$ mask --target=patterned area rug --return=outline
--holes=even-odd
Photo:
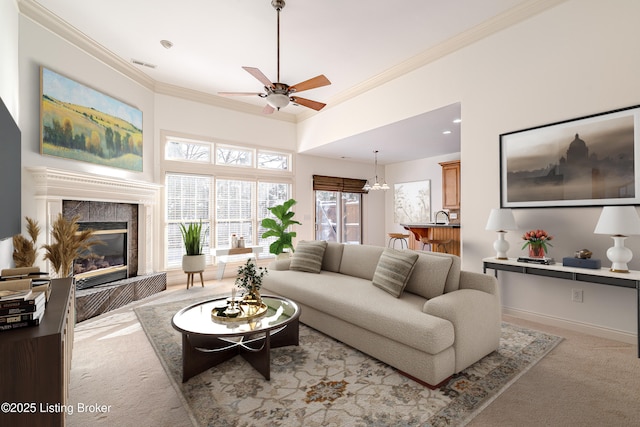
[[[363,426],[441,426],[464,425],[560,342],[562,338],[504,323],[500,348],[454,377],[444,386],[431,390],[399,374],[395,369],[313,329],[301,324],[299,346],[272,349],[271,380],[267,381],[241,357],[236,357],[182,383],[181,334],[171,327],[171,318],[176,312],[195,301],[181,301],[135,308],[135,312],[178,393],[182,398],[195,426]]]

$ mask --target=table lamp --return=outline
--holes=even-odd
[[[594,231],[595,234],[610,234],[614,241],[614,246],[608,249],[606,253],[607,257],[612,263],[610,271],[628,273],[627,263],[632,259],[632,251],[624,246],[624,240],[630,235],[636,235],[640,234],[640,219],[634,206],[605,206],[602,210],[600,217]]]
[[[505,239],[506,230],[516,230],[517,226],[511,209],[492,209],[486,226],[486,230],[495,231],[498,233],[498,237],[493,246],[497,253],[496,255],[496,259],[508,259],[507,254],[510,245]]]

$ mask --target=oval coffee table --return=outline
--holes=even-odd
[[[183,383],[192,377],[239,354],[269,381],[270,377],[270,349],[280,347],[299,344],[299,322],[300,310],[297,304],[285,298],[272,296],[263,296],[262,301],[267,307],[266,313],[258,318],[243,320],[229,319],[225,321],[211,316],[212,310],[225,305],[228,297],[223,297],[194,304],[184,308],[175,314],[172,319],[172,327],[182,333]]]

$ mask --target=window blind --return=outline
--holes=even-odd
[[[347,193],[366,193],[368,192],[362,189],[366,182],[366,180],[360,179],[347,178],[313,175],[313,190],[322,191],[337,191]]]

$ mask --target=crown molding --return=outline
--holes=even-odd
[[[568,0],[529,0],[499,15],[449,39],[381,73],[330,98],[325,109],[329,109],[389,82],[438,60],[461,49],[543,12],[567,1]],[[312,111],[305,111],[297,115],[298,123],[319,113]]]
[[[244,113],[253,114],[275,120],[279,120],[293,123],[297,122],[296,115],[280,111],[275,112],[271,115],[266,115],[262,113],[263,107],[251,104],[235,101],[227,98],[169,84],[166,83],[156,82],[154,89],[157,94],[162,94],[175,97],[232,110]]]
[[[101,45],[97,43],[83,33],[59,18],[37,3],[33,0],[18,0],[19,11],[23,15],[59,36],[115,70],[128,77],[150,90],[154,89],[155,81],[151,78]]]

